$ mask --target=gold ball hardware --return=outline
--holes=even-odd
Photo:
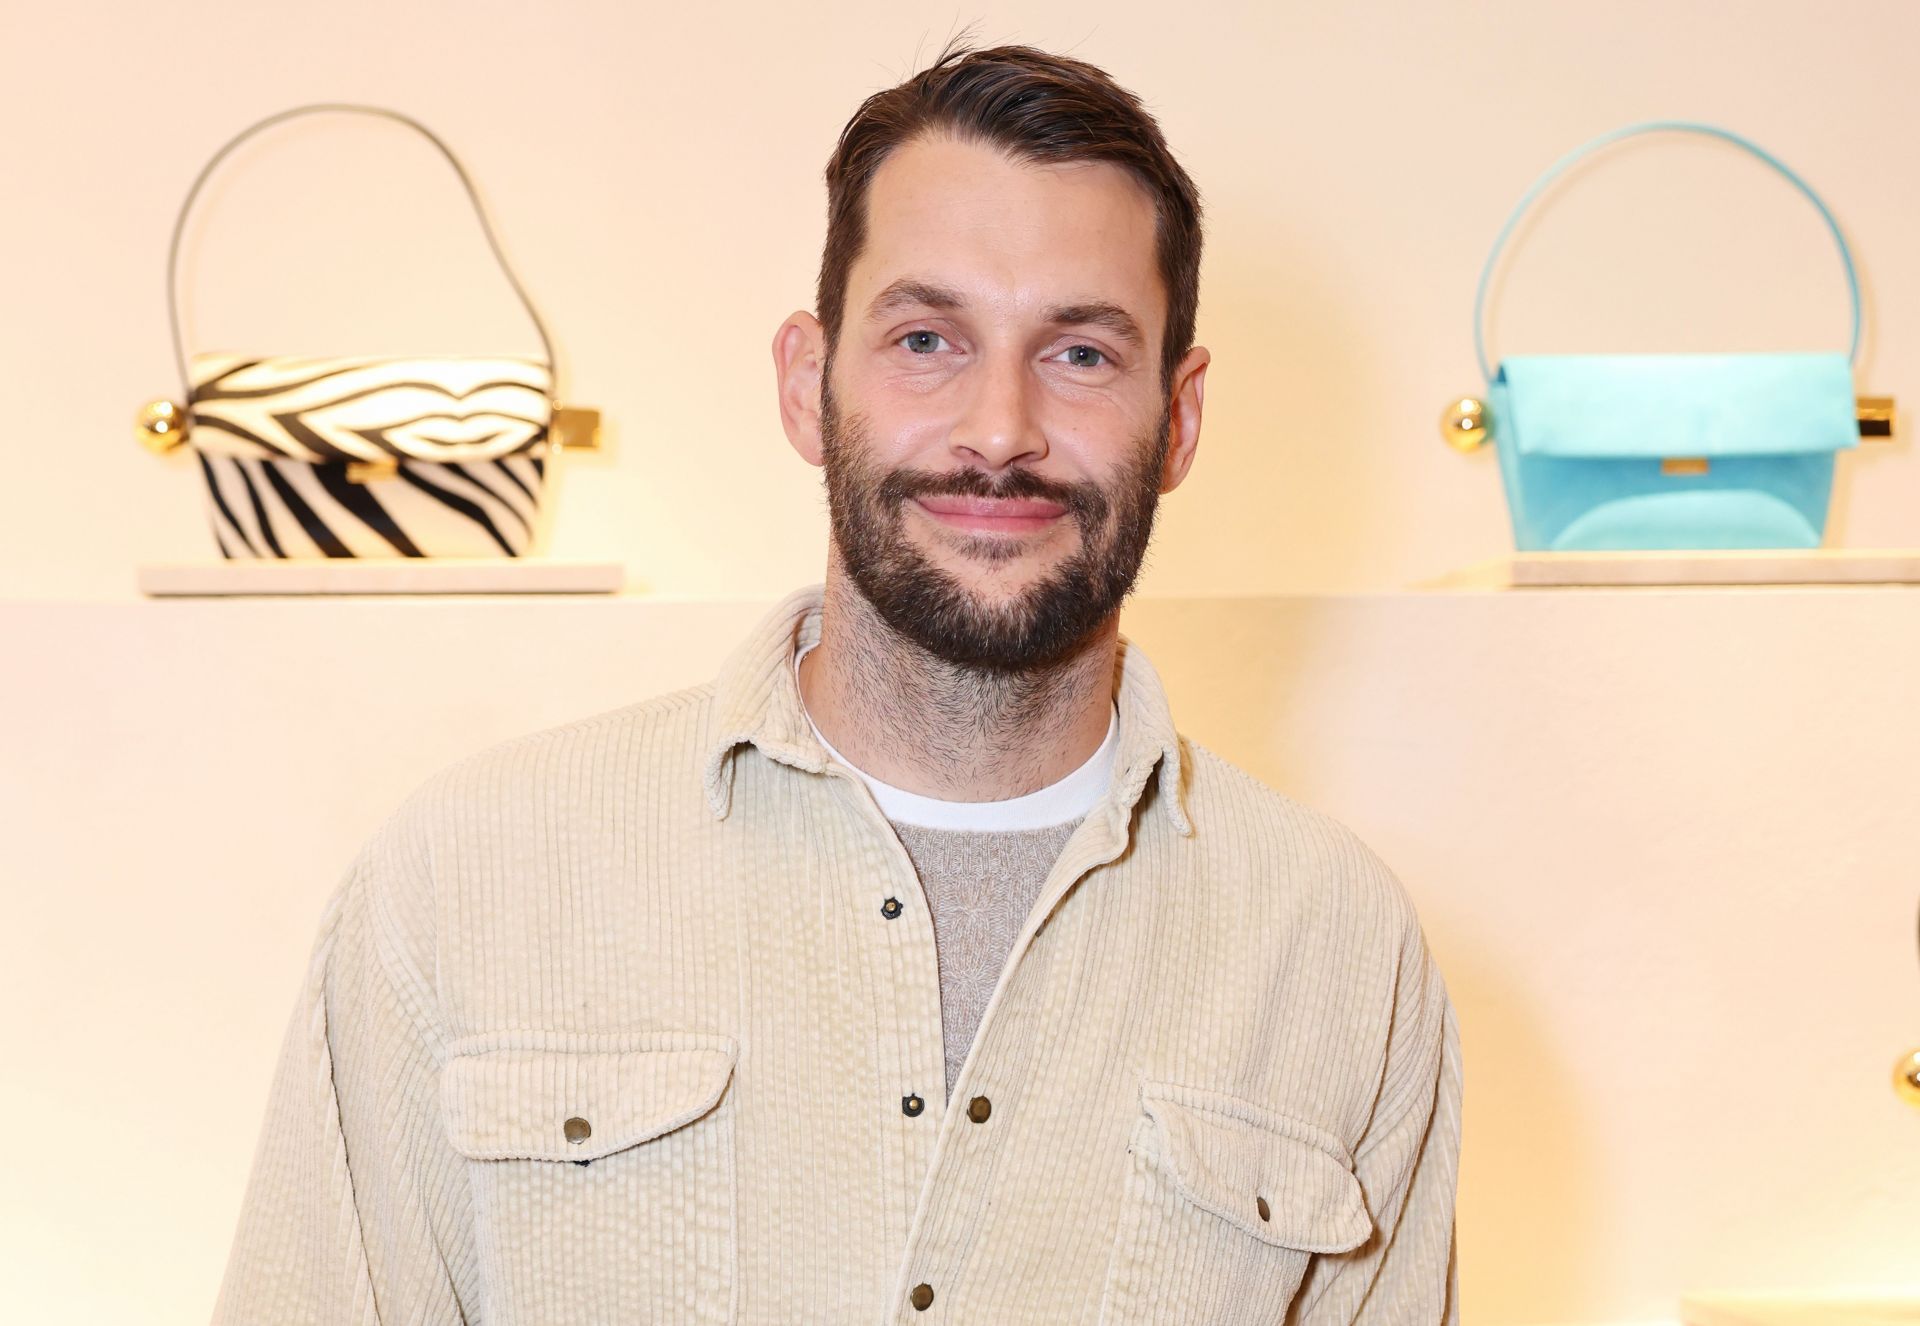
[[[1449,403],[1441,418],[1441,434],[1449,446],[1460,452],[1470,452],[1483,445],[1488,433],[1485,403],[1476,398],[1457,398]]]
[[[1896,1093],[1906,1104],[1920,1109],[1920,1049],[1916,1049],[1903,1057],[1894,1067],[1893,1078]]]
[[[180,406],[168,400],[152,400],[142,407],[136,418],[136,436],[145,447],[157,455],[166,455],[186,441],[187,414]]]

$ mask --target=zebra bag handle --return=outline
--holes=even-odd
[[[198,172],[176,216],[167,257],[167,304],[173,353],[185,393],[183,402],[149,402],[137,420],[136,434],[151,452],[194,456],[204,477],[209,523],[223,559],[518,557],[537,552],[545,538],[549,458],[565,450],[597,449],[599,412],[557,404],[555,351],[546,324],[509,265],[468,172],[443,140],[415,119],[385,107],[332,102],[295,106],[253,123],[225,143]],[[210,177],[239,145],[286,120],[323,113],[344,113],[390,120],[424,137],[448,163],[465,191],[491,252],[538,334],[543,356],[461,355],[288,355],[187,351],[180,312],[180,252],[187,222]]]
[[[447,160],[467,195],[483,233],[501,271],[526,312],[539,337],[550,378],[557,380],[558,369],[552,341],[545,323],[505,257],[470,175],[448,145],[424,124],[405,114],[385,107],[353,103],[314,103],[287,109],[261,119],[233,137],[210,158],[193,181],[178,212],[169,245],[167,276],[167,306],[175,360],[186,401],[192,398],[194,386],[190,376],[179,312],[178,287],[178,261],[182,238],[193,206],[208,180],[221,162],[242,144],[271,127],[298,117],[324,113],[358,114],[390,120],[411,129],[426,139]],[[557,387],[549,391],[550,402],[555,399]]]

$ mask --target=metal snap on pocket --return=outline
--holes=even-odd
[[[591,1127],[588,1121],[580,1117],[573,1117],[566,1120],[563,1126],[565,1138],[570,1143],[578,1145],[586,1141],[591,1135]]]

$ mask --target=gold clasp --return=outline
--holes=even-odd
[[[1859,433],[1862,438],[1885,439],[1892,437],[1895,411],[1895,399],[1891,397],[1863,397],[1856,397],[1856,410]]]
[[[1443,439],[1454,449],[1463,453],[1473,451],[1484,443],[1488,432],[1485,402],[1475,398],[1462,397],[1449,402],[1440,421]]]
[[[158,399],[146,403],[136,416],[135,434],[139,441],[154,454],[164,456],[172,452],[186,441],[188,414],[183,408],[169,400]]]
[[[395,478],[399,471],[399,462],[395,459],[350,461],[346,464],[345,477],[348,482],[356,484],[364,484],[378,480]]]
[[[600,449],[600,413],[597,409],[585,407],[555,407],[550,424],[550,436],[553,444],[561,450],[596,451]]]
[[[1920,1049],[1916,1049],[1900,1059],[1894,1067],[1893,1080],[1896,1093],[1905,1103],[1920,1109]]]

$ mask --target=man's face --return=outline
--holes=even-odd
[[[1137,577],[1165,474],[1171,412],[1159,367],[1167,301],[1156,263],[1153,204],[1127,173],[1107,163],[1058,167],[1014,162],[995,149],[940,136],[908,142],[886,159],[870,186],[866,243],[849,274],[843,324],[822,383],[819,429],[836,550],[847,573],[889,626],[949,661],[1003,671],[1039,667],[1069,652],[1113,613]]]

